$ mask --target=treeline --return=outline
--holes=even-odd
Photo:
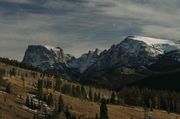
[[[92,89],[90,87],[88,91],[86,90],[85,86],[81,85],[77,85],[69,83],[63,83],[63,81],[59,78],[57,78],[55,82],[54,87],[52,81],[48,80],[38,80],[37,87],[37,97],[38,95],[39,99],[42,99],[43,97],[43,88],[52,88],[57,91],[62,93],[65,94],[69,95],[73,97],[77,97],[81,99],[97,102],[101,102],[101,96],[100,92],[98,93],[93,93]]]
[[[95,102],[100,103],[103,98],[105,98],[107,104],[121,105],[125,105],[138,106],[151,109],[153,112],[153,109],[156,109],[165,110],[169,112],[180,113],[180,92],[171,91],[155,90],[150,89],[146,88],[141,89],[137,87],[130,87],[125,88],[118,92],[112,91],[111,96],[107,97],[108,96],[104,97],[104,95],[97,91],[92,91],[92,89],[90,87],[88,91],[83,85],[74,85],[70,83],[64,84],[62,86],[62,82],[61,79],[56,79],[54,87],[50,85],[50,83],[45,83],[47,84],[43,86],[46,87],[50,87],[55,89],[54,90],[58,91],[64,94],[65,94],[82,99]]]
[[[5,70],[0,69],[0,89],[1,91],[5,91],[10,94],[14,93],[12,86],[12,84],[6,79],[7,80],[3,79],[3,78],[5,74]]]
[[[69,107],[65,105],[63,99],[61,95],[59,97],[57,102],[54,95],[52,94],[54,93],[47,93],[43,92],[43,88],[52,88],[52,83],[51,81],[43,80],[38,80],[36,88],[38,90],[35,92],[35,96],[33,93],[31,96],[27,96],[25,103],[26,106],[31,109],[36,110],[40,110],[35,113],[33,119],[57,119],[61,118],[72,119],[76,119],[76,116],[70,113],[69,109],[70,109]],[[58,88],[57,89],[59,88],[55,86],[54,88]],[[58,84],[57,81],[56,84]]]
[[[107,104],[123,105],[127,105],[144,107],[145,109],[148,108],[152,111],[155,109],[165,110],[168,112],[180,113],[180,94],[179,92],[171,91],[159,91],[146,88],[142,89],[141,89],[137,87],[133,87],[129,88],[125,88],[118,92],[112,92],[110,97],[106,97],[105,99]],[[66,85],[61,86],[59,91],[65,94],[67,94],[74,97],[78,97],[82,99],[83,99],[100,103],[100,102],[104,97],[103,95],[105,94],[100,94],[100,92],[93,92],[90,87],[89,91],[86,91],[84,86],[65,84]]]
[[[53,71],[54,70],[44,70],[46,71],[39,69],[41,68],[35,67],[34,67],[31,65],[20,62],[16,60],[12,60],[7,58],[4,58],[0,57],[0,62],[3,63],[16,67],[32,71],[36,72],[41,74],[41,77],[47,76],[50,77],[54,76],[57,77],[64,77],[62,78],[66,79],[66,77]],[[15,76],[17,75],[15,69],[16,71],[16,68],[12,68],[10,72],[9,72],[11,76]]]
[[[151,110],[156,109],[165,110],[168,112],[180,113],[180,94],[179,92],[171,91],[163,91],[153,90],[146,88],[142,89],[136,88],[138,87],[125,88],[118,92],[112,92],[110,97],[107,97],[104,99],[103,95],[105,95],[97,91],[95,93],[90,87],[88,91],[85,86],[72,84],[71,83],[63,84],[61,79],[60,78],[56,78],[56,80],[54,84],[49,80],[39,80],[37,84],[37,92],[36,96],[41,100],[45,101],[49,106],[53,104],[52,99],[53,98],[52,94],[44,94],[43,92],[43,88],[52,88],[55,90],[71,96],[80,98],[81,99],[95,102],[100,103],[103,98],[108,105],[109,104],[120,105],[127,105],[138,106],[151,109]],[[29,107],[33,108],[30,106],[29,106]]]
[[[54,88],[55,90],[60,92],[64,94],[70,95],[70,96],[79,98],[85,100],[93,101],[95,102],[99,102],[100,104],[101,100],[102,96],[101,96],[100,92],[94,92],[94,94],[92,90],[90,87],[88,91],[85,87],[86,86],[81,85],[77,85],[69,83],[66,83],[62,85],[62,81],[59,79],[56,80],[55,88]]]
[[[140,106],[146,108],[150,108],[153,112],[153,109],[158,109],[165,110],[169,112],[171,112],[180,113],[180,94],[179,92],[171,91],[160,91],[148,89],[149,88],[140,89],[136,87],[131,87],[133,88],[125,88],[119,92],[117,94],[117,98],[116,103],[119,104],[126,104],[136,106]]]
[[[38,68],[36,68],[30,65],[28,65],[24,63],[22,63],[16,60],[11,60],[7,58],[4,58],[0,57],[0,62],[10,65],[21,68],[30,70],[40,72],[44,72]]]
[[[55,82],[55,85],[53,86],[51,81],[45,80],[38,80],[36,87],[37,91],[35,93],[35,97],[32,97],[34,98],[28,96],[26,99],[26,106],[32,109],[42,110],[42,104],[40,103],[44,102],[50,107],[54,110],[50,112],[45,112],[45,115],[43,115],[44,118],[51,119],[56,119],[63,114],[67,119],[87,119],[89,118],[82,117],[78,117],[70,113],[70,111],[72,108],[72,106],[68,105],[68,106],[64,104],[64,102],[62,96],[59,97],[58,102],[58,104],[55,100],[55,95],[54,97],[53,93],[47,93],[43,92],[43,88],[53,88],[55,92],[56,91],[60,92],[64,94],[70,95],[70,96],[79,98],[83,100],[93,101],[94,102],[101,103],[100,110],[101,113],[99,114],[94,115],[94,117],[90,117],[89,119],[104,119],[108,119],[108,110],[106,104],[107,104],[107,100],[105,98],[101,98],[101,94],[99,93],[93,93],[92,89],[90,87],[89,91],[86,91],[85,87],[80,85],[74,85],[70,83],[66,84],[63,84],[62,80],[59,78],[57,78]],[[37,119],[39,119],[41,114],[36,113],[34,116]],[[38,99],[38,102],[34,100]]]
[[[51,93],[47,95],[49,96],[48,97],[47,104],[51,107],[51,111],[46,110],[42,113],[43,112],[39,111],[36,113],[34,113],[34,115],[33,119],[58,119],[62,118],[71,119],[77,119],[75,115],[71,114],[70,110],[69,112],[69,107],[65,106],[63,99],[61,95],[59,96],[58,101],[57,103],[53,101],[53,94]],[[42,104],[40,104],[36,107],[35,107],[36,105],[32,102],[34,101],[30,101],[33,100],[31,97],[31,100],[28,98],[30,97],[27,97],[26,102],[26,106],[32,109],[37,109],[42,110]]]
[[[6,87],[8,83],[7,80],[3,80],[3,75],[4,77],[5,71],[4,70],[0,70],[0,88]]]

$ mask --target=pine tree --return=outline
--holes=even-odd
[[[76,86],[76,97],[79,97],[80,99],[81,95],[81,91],[80,86]]]
[[[102,94],[98,93],[98,96],[97,99],[99,103],[101,100],[101,95]]]
[[[30,101],[28,96],[27,95],[26,102],[25,103],[27,107],[30,107]]]
[[[150,100],[149,98],[149,106],[151,111],[153,111],[152,102],[151,98]]]
[[[6,92],[10,94],[14,93],[13,92],[12,86],[11,83],[9,83],[6,88]]]
[[[3,77],[5,74],[5,70],[0,70],[0,79],[3,79]]]
[[[73,96],[72,93],[72,88],[70,84],[63,84],[65,85],[61,88],[61,92],[65,94],[67,94]],[[74,90],[75,90],[75,89],[74,88]]]
[[[38,119],[37,113],[36,115],[34,112],[33,119]]]
[[[74,85],[72,87],[72,96],[76,97],[76,89]]]
[[[64,102],[62,96],[60,94],[58,104],[58,111],[59,113],[63,111],[64,111]]]
[[[110,102],[111,104],[115,104],[116,102],[116,98],[115,100],[116,97],[114,91],[111,96]]]
[[[96,92],[94,94],[94,102],[98,102],[98,96]]]
[[[58,78],[56,79],[55,90],[60,91],[61,89],[61,84],[62,82],[60,78]]]
[[[37,95],[38,99],[42,99],[43,95],[43,80],[38,80],[38,82],[37,89],[38,87]]]
[[[59,119],[59,115],[56,109],[55,108],[50,116],[49,114],[49,117],[46,119]]]
[[[96,112],[95,119],[99,119],[98,114]]]
[[[106,100],[104,99],[101,100],[100,113],[100,119],[109,119],[108,114],[108,110],[106,104]]]
[[[25,80],[23,75],[22,74],[21,78],[23,82],[23,88],[25,88]]]
[[[47,88],[52,88],[52,82],[48,80],[47,83]]]
[[[81,86],[81,88],[82,98],[87,99],[87,94],[85,89],[84,86]]]
[[[33,119],[41,119],[40,116],[39,112],[35,113],[34,112]]]
[[[33,100],[34,99],[30,98],[30,105],[29,105],[32,110],[33,108],[34,110],[35,106],[33,102]]]
[[[48,96],[48,99],[47,103],[49,106],[53,106],[53,96],[51,92]]]
[[[92,101],[93,101],[93,96],[92,91],[93,90],[89,89],[89,100]]]
[[[43,101],[47,102],[45,101],[47,101],[47,97],[45,93],[43,96]]]
[[[72,119],[72,116],[69,110],[70,109],[66,109],[65,113],[66,117],[66,119]]]

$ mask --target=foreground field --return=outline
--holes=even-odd
[[[29,90],[34,90],[34,88],[32,87],[30,82],[25,82],[26,86],[26,90],[23,90],[22,84],[22,80],[14,79],[8,79],[14,86],[16,91],[14,95],[11,95],[1,91],[0,96],[0,119],[32,119],[34,114],[33,112],[29,110],[24,108],[24,104],[26,95]],[[64,97],[63,98],[65,103],[65,105],[71,106],[71,112],[75,114],[79,117],[90,118],[94,118],[95,114],[99,114],[99,107],[100,105],[96,103],[83,100],[59,93],[60,92],[55,92],[52,90],[44,90],[47,92],[52,92],[55,98],[54,97],[55,102],[60,94]],[[144,111],[142,108],[136,107],[125,106],[113,105],[108,105],[108,111],[110,119],[143,119],[144,117]],[[147,113],[151,115],[157,119],[180,119],[180,115],[172,114],[173,113],[169,114],[167,112],[158,110],[154,110],[153,112],[149,112]],[[21,98],[19,97],[21,94]]]
[[[34,85],[40,77],[40,74],[37,74],[36,80],[34,77],[33,79],[31,75],[27,75],[29,76],[24,80],[23,81],[21,76],[17,77],[11,77],[7,75],[5,78],[9,82],[10,82],[13,89],[13,93],[11,94],[6,93],[5,90],[1,89],[0,94],[0,119],[33,119],[34,112],[24,106],[26,98],[29,92],[35,92],[36,90],[35,86]],[[175,114],[171,113],[170,114],[165,111],[157,110],[153,110],[153,112],[148,111],[144,112],[144,109],[139,107],[135,107],[124,105],[125,106],[115,105],[108,105],[108,107],[109,119],[144,119],[144,115],[150,115],[155,118],[152,119],[180,119],[180,115]],[[95,115],[100,113],[99,112],[100,104],[93,102],[88,101],[66,95],[51,89],[44,89],[44,93],[48,93],[50,92],[52,93],[54,98],[54,102],[57,102],[59,95],[62,95],[64,102],[66,106],[71,107],[70,110],[72,113],[79,117],[83,117],[83,119],[89,118],[90,119],[95,118]],[[7,73],[10,69],[17,67],[12,67],[8,65],[0,64],[0,68],[2,69],[6,69]],[[19,67],[18,72],[25,74],[32,74],[32,71],[28,70],[20,69]]]

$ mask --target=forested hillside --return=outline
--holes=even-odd
[[[0,79],[1,83],[0,82],[1,91],[3,92],[1,105],[6,105],[0,108],[1,111],[10,115],[16,114],[17,119],[26,117],[30,119],[33,118],[50,118],[54,119],[59,117],[59,116],[64,118],[69,115],[69,119],[79,118],[84,119],[97,119],[102,116],[100,112],[100,106],[102,98],[108,106],[107,111],[110,119],[121,119],[128,118],[142,119],[145,117],[155,117],[159,119],[168,119],[171,117],[173,119],[179,116],[170,113],[180,113],[180,97],[179,93],[168,91],[157,91],[145,88],[140,89],[136,87],[128,88],[124,88],[118,92],[100,88],[95,88],[91,86],[86,85],[82,85],[78,83],[62,79],[62,77],[59,77],[40,73],[30,70],[28,70],[2,63],[0,65],[1,73],[1,77],[5,77]],[[5,106],[12,105],[19,108],[14,114],[9,112],[12,109]],[[27,114],[32,116],[27,117],[19,112],[20,110],[24,111],[28,111]],[[168,112],[158,111],[160,110],[165,110]],[[62,110],[59,108],[63,106]]]

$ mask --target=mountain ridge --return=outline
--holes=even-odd
[[[116,45],[112,45],[110,49],[102,52],[98,61],[93,65],[95,66],[91,66],[92,70],[100,70],[106,68],[116,67],[126,65],[144,66],[149,65],[155,62],[159,57],[165,53],[161,47],[158,46],[157,48],[152,47],[152,46],[145,43],[141,40],[137,40],[138,37],[130,36],[128,37],[120,43]],[[170,46],[174,48],[174,50],[176,50],[180,47],[176,46],[173,42],[173,46]],[[170,45],[168,43],[167,46],[168,46]],[[167,44],[163,44],[161,45],[165,45]],[[172,50],[168,50],[171,51],[173,51]]]
[[[102,76],[97,73],[99,72],[109,72],[109,70],[115,70],[120,71],[118,76],[125,76],[128,80],[130,75],[123,75],[130,72],[134,72],[133,76],[135,80],[140,79],[136,77],[141,77],[140,74],[142,72],[146,72],[146,76],[151,69],[149,69],[152,65],[162,61],[160,59],[167,54],[171,54],[171,52],[180,50],[179,45],[174,43],[173,41],[153,38],[140,36],[129,36],[118,44],[112,45],[110,49],[102,51],[98,49],[85,53],[78,58],[68,54],[65,54],[63,50],[59,47],[45,46],[35,46],[35,48],[31,48],[34,46],[29,46],[24,56],[23,63],[28,63],[35,67],[41,68],[45,70],[50,70],[53,72],[63,74],[72,80],[81,81],[83,82],[88,80],[92,80],[92,75],[96,74],[100,77]],[[174,55],[170,55],[165,57],[174,57],[169,60],[178,59],[179,63],[180,59],[178,54],[177,56],[175,52]],[[104,73],[99,73],[102,74]]]

